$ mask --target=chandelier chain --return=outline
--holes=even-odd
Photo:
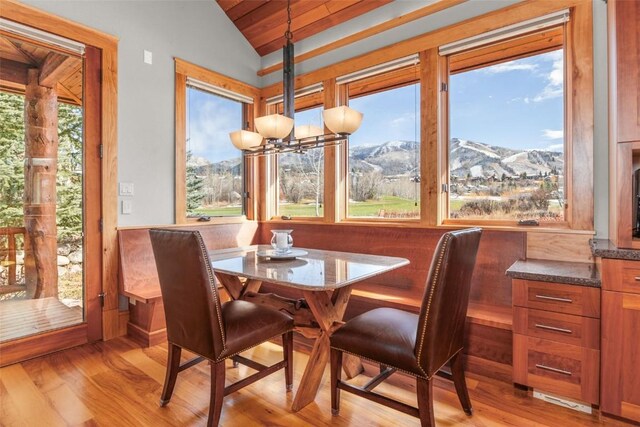
[[[288,41],[292,40],[293,34],[291,31],[291,21],[292,23],[291,16],[291,1],[287,0],[287,29],[284,35],[285,35],[286,40],[288,40]]]

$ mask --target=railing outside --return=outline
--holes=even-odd
[[[0,227],[0,273],[0,296],[6,294],[25,291],[24,267],[18,268],[18,254],[19,246],[24,251],[26,244],[25,235],[27,230],[23,227]]]

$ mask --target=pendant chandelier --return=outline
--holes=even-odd
[[[286,44],[283,48],[283,95],[284,115],[278,114],[273,114],[256,118],[255,123],[256,132],[244,130],[233,131],[229,134],[231,141],[235,147],[241,150],[245,156],[256,156],[289,152],[304,153],[307,149],[336,145],[344,141],[359,128],[362,120],[363,114],[346,106],[341,106],[329,109],[323,111],[324,126],[332,133],[325,134],[324,130],[318,126],[308,125],[296,126],[294,131],[294,48],[292,41],[290,0],[287,0],[287,29],[285,33]]]

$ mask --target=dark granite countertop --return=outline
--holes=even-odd
[[[609,239],[591,239],[590,241],[593,256],[597,257],[617,259],[634,260],[640,260],[640,250],[632,249],[624,249],[616,247]]]
[[[514,278],[577,285],[581,286],[600,287],[601,283],[600,277],[594,263],[586,263],[540,260],[529,259],[516,261],[506,272],[507,276]]]

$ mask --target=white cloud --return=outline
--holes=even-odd
[[[553,61],[551,72],[546,76],[547,84],[543,90],[531,100],[535,102],[541,102],[545,100],[560,97],[564,94],[564,62],[562,52],[561,50],[550,53],[548,58]]]
[[[200,104],[197,110],[189,112],[190,116],[188,132],[188,139],[187,148],[195,155],[206,156],[209,160],[212,153],[219,152],[228,145],[229,139],[229,132],[241,128],[241,123],[237,114],[229,108],[225,108],[215,101],[207,100]]]
[[[509,62],[502,63],[488,67],[482,69],[489,74],[495,74],[508,72],[513,71],[534,71],[538,68],[537,64],[523,63],[516,63],[516,61],[507,61]]]
[[[398,127],[406,125],[404,124],[410,122],[412,123],[415,122],[415,115],[412,113],[406,113],[406,114],[394,118],[389,121],[389,125],[392,127]]]
[[[562,139],[564,136],[564,132],[563,130],[559,130],[543,129],[542,134],[545,139],[552,139],[550,140],[557,139]]]

